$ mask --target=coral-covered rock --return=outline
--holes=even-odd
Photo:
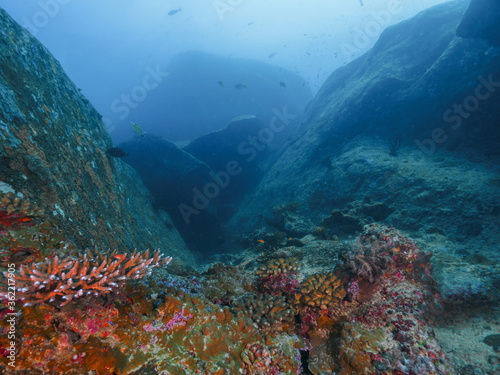
[[[161,265],[165,266],[173,259],[169,257],[162,259],[159,250],[149,258],[149,250],[142,254],[135,251],[131,254],[125,253],[117,254],[116,250],[112,252],[94,254],[88,249],[85,255],[79,257],[60,260],[57,255],[52,259],[46,258],[45,262],[33,263],[29,266],[20,266],[20,275],[13,272],[4,272],[4,278],[15,285],[15,290],[23,302],[24,306],[43,303],[56,303],[63,306],[77,299],[91,295],[95,297],[112,292],[124,286],[126,281],[141,278],[150,275],[152,269]],[[0,288],[0,298],[8,299],[9,294],[8,283],[4,282],[4,287]]]
[[[174,256],[178,262],[194,265],[194,259],[167,215],[153,210],[149,199],[150,195],[135,171],[120,160],[107,155],[106,151],[112,147],[111,139],[98,113],[69,79],[56,59],[25,29],[14,22],[4,10],[0,8],[0,43],[2,47],[0,64],[0,191],[13,193],[44,211],[79,249],[96,246],[100,248],[162,248]]]
[[[295,300],[297,304],[303,304],[314,308],[318,308],[322,310],[326,310],[337,305],[342,301],[346,294],[342,281],[335,272],[331,271],[332,272],[315,274],[308,277],[306,279],[301,286],[300,293],[295,294]]]
[[[202,274],[203,281],[201,287],[201,292],[212,302],[220,304],[229,304],[237,297],[243,294],[251,288],[251,282],[250,277],[243,272],[241,268],[235,267],[228,264],[217,263]]]
[[[264,331],[280,331],[291,332],[294,328],[294,311],[286,301],[285,295],[278,297],[270,295],[246,295],[233,303],[232,310],[240,317],[247,317],[252,324],[254,324]]]

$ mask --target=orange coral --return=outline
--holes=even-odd
[[[151,259],[148,251],[141,253],[134,251],[132,255],[116,254],[116,250],[111,253],[102,254],[98,253],[94,256],[88,249],[86,254],[77,258],[60,261],[56,255],[53,260],[46,258],[45,262],[35,263],[30,266],[20,266],[20,274],[3,273],[6,278],[15,279],[16,291],[23,295],[24,306],[42,303],[46,301],[53,302],[57,299],[61,307],[82,296],[93,294],[97,296],[112,292],[114,288],[122,287],[127,279],[138,279],[150,274],[152,269],[161,265],[166,265],[171,261],[171,257],[162,258],[158,249]],[[0,292],[0,297],[5,298],[7,294],[5,290]]]

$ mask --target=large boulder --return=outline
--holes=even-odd
[[[225,208],[223,216],[226,217],[234,211],[234,204],[255,187],[262,177],[264,168],[263,163],[269,155],[273,132],[265,126],[261,119],[255,116],[248,115],[235,118],[224,128],[210,133],[197,138],[183,149],[211,167],[220,177],[224,185],[219,198],[219,203]],[[237,175],[228,174],[228,167],[231,163],[235,163]]]
[[[117,159],[112,158],[105,153],[113,145],[100,116],[69,79],[59,64],[44,46],[11,19],[7,13],[0,8],[0,159],[0,190],[17,194],[49,213],[60,230],[81,249],[95,246],[102,249],[115,248],[121,251],[152,248],[160,248],[165,253],[187,264],[194,264],[194,259],[167,214],[154,211],[149,200],[149,195],[134,169]]]
[[[164,209],[172,218],[176,226],[187,243],[191,248],[201,252],[207,252],[212,246],[212,241],[216,241],[219,229],[218,198],[221,190],[220,181],[209,166],[188,153],[179,148],[173,143],[161,137],[149,134],[142,136],[137,136],[119,145],[129,155],[123,159],[137,170],[143,182],[154,198],[154,203],[157,208]]]
[[[489,41],[496,46],[500,45],[500,2],[496,0],[472,0],[457,30],[457,35],[466,38],[481,38]]]
[[[465,39],[456,36],[456,30],[468,5],[468,1],[462,0],[445,3],[427,10],[408,20],[385,30],[371,51],[332,73],[306,111],[305,119],[302,126],[276,162],[266,174],[253,195],[247,199],[228,225],[231,230],[252,230],[265,224],[266,214],[276,205],[294,204],[318,222],[333,209],[342,208],[350,202],[362,199],[386,176],[395,176],[398,169],[373,170],[373,157],[369,155],[342,157],[352,146],[358,154],[364,147],[352,140],[361,135],[382,140],[383,153],[397,161],[397,157],[389,156],[390,139],[395,149],[400,145],[408,150],[412,161],[434,156],[440,148],[461,152],[467,150],[484,158],[499,157],[500,121],[498,88],[500,80],[500,51],[481,39]]]

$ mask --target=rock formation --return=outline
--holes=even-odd
[[[121,160],[109,157],[105,152],[113,145],[99,115],[66,75],[60,65],[41,44],[0,9],[0,156],[0,188],[4,193],[11,192],[19,194],[52,215],[58,226],[80,249],[96,246],[101,249],[113,248],[146,250],[160,248],[168,254],[187,264],[192,264],[194,260],[167,214],[153,211],[150,201],[150,195],[135,171]]]
[[[500,136],[498,115],[500,75],[500,51],[485,40],[456,37],[456,30],[468,5],[466,0],[445,3],[427,10],[410,19],[385,30],[373,48],[358,59],[332,73],[306,111],[304,124],[249,198],[229,223],[231,230],[251,230],[265,224],[265,214],[274,206],[294,202],[318,222],[333,209],[344,208],[347,203],[363,199],[364,194],[384,196],[383,185],[389,181],[396,190],[406,184],[416,187],[411,176],[400,177],[398,172],[405,164],[398,163],[398,157],[389,156],[389,140],[400,140],[410,160],[420,160],[434,156],[442,149],[482,154],[484,159],[498,155]],[[369,149],[375,146],[376,152],[391,157],[381,170],[377,170],[378,160]],[[371,144],[356,141],[362,136],[369,137]]]

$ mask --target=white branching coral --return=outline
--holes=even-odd
[[[66,260],[60,260],[57,256],[52,259],[46,258],[44,262],[34,263],[30,266],[21,266],[19,274],[13,274],[4,273],[5,277],[15,279],[15,286],[16,294],[20,294],[25,307],[45,302],[59,302],[61,307],[80,297],[91,294],[97,296],[109,293],[124,285],[128,279],[139,279],[151,274],[152,269],[159,266],[165,266],[173,259],[169,257],[163,258],[159,250],[149,257],[149,250],[143,253],[135,251],[131,254],[117,254],[116,250],[102,254],[96,251],[95,255],[88,249],[85,255]],[[0,291],[0,297],[7,298],[7,291]]]

